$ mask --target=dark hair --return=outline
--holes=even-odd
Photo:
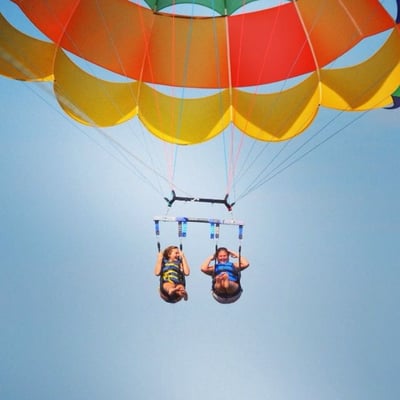
[[[178,249],[178,247],[174,245],[171,245],[164,249],[163,254],[163,258],[165,259],[169,259],[170,253],[171,255],[172,250],[177,249]]]
[[[177,293],[169,294],[161,287],[160,290],[160,297],[165,301],[169,303],[175,303],[181,300],[182,300],[183,297],[178,295]]]
[[[218,248],[217,249],[215,255],[215,259],[218,256],[221,251],[225,251],[228,255],[229,257],[229,250],[225,247],[220,247]]]

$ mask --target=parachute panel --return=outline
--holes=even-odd
[[[167,14],[156,14],[151,10],[131,2],[119,0],[87,0],[83,1],[61,0],[50,3],[44,0],[36,0],[34,8],[28,0],[15,0],[35,25],[54,42],[69,51],[93,63],[133,79],[166,85],[205,88],[228,88],[264,84],[314,71],[317,67],[315,59],[321,68],[342,54],[365,37],[395,27],[394,22],[377,0],[344,0],[340,2],[330,0],[321,3],[316,0],[299,0],[259,11],[217,18],[205,17],[190,17]],[[340,25],[341,35],[336,34]]]
[[[398,88],[400,72],[400,31],[394,31],[386,42],[377,53],[368,60],[356,66],[332,70],[321,70],[322,93],[323,93],[321,104],[326,107],[344,110],[364,110],[383,107],[392,103],[392,98],[389,96]]]
[[[175,6],[181,4],[194,4],[203,6],[215,11],[216,12],[221,15],[230,15],[237,10],[247,4],[254,2],[259,0],[200,0],[199,0],[144,0],[150,7],[152,9],[156,11],[160,11],[168,7]]]
[[[0,73],[17,79],[32,80],[53,80],[56,73],[55,91],[59,102],[68,114],[80,122],[97,126],[110,126],[121,123],[137,115],[151,132],[163,140],[180,144],[198,143],[212,138],[232,123],[248,135],[259,140],[276,141],[290,139],[303,131],[313,121],[320,105],[347,111],[371,109],[392,103],[391,95],[399,86],[399,66],[400,58],[399,27],[377,0],[346,0],[338,1],[297,0],[259,11],[214,18],[186,16],[159,13],[125,0],[60,0],[56,2],[15,0],[32,22],[55,43],[49,43],[23,35],[0,17]],[[325,64],[335,59],[366,37],[384,31],[393,32],[386,44],[371,58],[355,66],[329,70]],[[109,82],[84,72],[67,57],[65,50],[133,80],[125,83]],[[262,93],[261,85],[281,79],[282,87],[286,86],[289,78],[309,70],[310,76],[301,83],[287,90],[266,94]],[[204,97],[192,98],[191,93],[194,87],[220,89],[219,93]],[[151,86],[155,82],[160,82],[171,88],[172,96],[163,94]],[[208,6],[208,0],[199,0],[196,4]],[[223,2],[216,2],[217,7],[222,7]],[[159,6],[171,3],[166,0]]]
[[[337,58],[342,55],[363,39],[369,36],[394,28],[395,24],[393,20],[390,16],[380,4],[378,0],[327,0],[322,2],[319,0],[298,0],[295,4],[299,11],[299,16],[303,22],[305,30],[308,32],[310,42],[316,57],[317,63],[320,68],[327,65]]]
[[[93,126],[106,127],[122,123],[135,116],[137,113],[138,82],[129,83],[109,82],[90,75],[77,66],[65,55],[63,51],[59,50],[57,54],[54,73],[55,77],[54,88],[57,99],[64,111],[74,119],[82,123]]]
[[[142,84],[140,92],[139,105],[139,117],[148,130],[164,141],[179,144],[193,144],[206,141],[214,137],[227,127],[231,119],[230,110],[230,99],[228,91],[223,91],[214,95],[199,98],[185,99],[181,99],[165,95],[149,87],[148,85]]]
[[[173,18],[168,15],[156,15],[152,29],[146,60],[141,78],[142,81],[180,87],[205,88],[220,88],[229,87],[228,63],[226,29],[226,22],[224,18]]]
[[[49,2],[45,0],[35,0],[34,8],[31,1],[21,0],[14,0],[35,25],[58,46],[86,60],[124,76],[140,80],[144,61],[146,56],[155,15],[151,10],[123,0],[61,0]]]
[[[56,48],[53,43],[49,43],[32,38],[20,32],[7,22],[5,18],[0,13],[0,73],[5,76],[15,79],[29,81],[51,81],[53,78],[53,61]]]
[[[289,139],[299,134],[311,124],[317,113],[320,101],[320,93],[317,73],[312,75],[299,84],[287,90],[278,93],[262,94],[249,93],[238,90],[234,90],[233,100],[234,108],[236,111],[234,115],[234,123],[239,129],[248,135],[256,139],[264,141],[280,141]]]
[[[293,76],[297,76],[315,70],[315,65],[305,33],[295,9],[290,2],[281,6],[252,13],[236,15],[229,18],[229,32],[230,54],[232,73],[232,86],[236,87],[263,84],[286,79]]]

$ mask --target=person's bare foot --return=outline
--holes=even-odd
[[[229,278],[227,273],[222,273],[221,276],[221,283],[224,288],[227,289],[229,288]]]

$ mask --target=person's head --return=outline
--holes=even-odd
[[[214,299],[218,302],[222,304],[230,304],[235,302],[241,297],[242,291],[241,289],[240,291],[235,294],[228,297],[221,295],[214,291],[212,291],[212,295]]]
[[[215,256],[216,260],[220,263],[224,263],[229,261],[229,251],[228,249],[224,247],[221,247],[217,249]]]
[[[176,260],[179,258],[180,254],[179,248],[176,246],[170,245],[172,246],[168,246],[163,252],[163,258],[167,260]]]
[[[180,301],[183,297],[184,296],[180,296],[178,293],[174,293],[170,295],[169,295],[160,291],[160,297],[165,301],[169,303],[175,303]]]
[[[159,293],[161,298],[165,301],[169,303],[176,303],[183,299],[187,300],[187,294],[185,290],[185,286],[181,284],[178,284],[173,292],[169,294],[165,289],[160,289]]]

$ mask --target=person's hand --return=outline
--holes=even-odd
[[[233,258],[238,258],[238,254],[235,252],[229,250],[229,255]]]

